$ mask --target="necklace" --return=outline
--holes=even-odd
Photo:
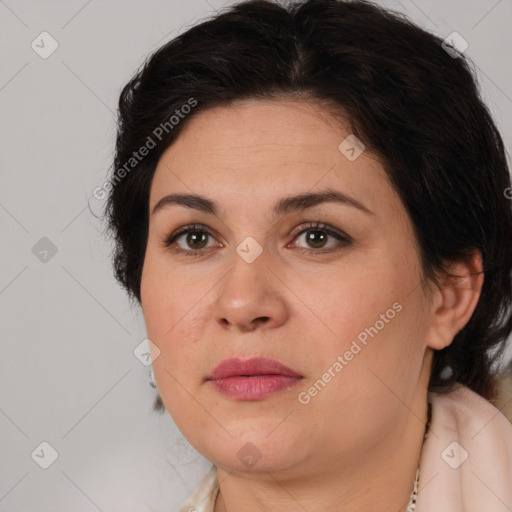
[[[409,502],[407,508],[407,512],[414,512],[416,508],[416,503],[418,491],[419,479],[419,465],[416,472],[415,481],[413,486],[413,490],[410,496]],[[429,401],[428,406],[428,416],[423,442],[424,442],[427,436],[430,424],[431,418],[431,404]],[[421,447],[423,448],[423,443]]]
[[[414,512],[416,508],[416,502],[418,489],[419,479],[419,467],[417,468],[415,480],[412,493],[411,493],[409,501],[407,508],[407,512]]]

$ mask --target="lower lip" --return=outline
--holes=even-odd
[[[241,377],[241,376],[218,379],[209,381],[217,391],[231,398],[241,400],[261,400],[275,393],[284,389],[289,389],[298,383],[302,378],[280,375],[256,375],[258,376]]]

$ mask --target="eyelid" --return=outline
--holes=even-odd
[[[305,222],[301,224],[289,234],[295,238],[300,234],[301,234],[305,231],[316,229],[320,230],[332,235],[349,240],[351,239],[347,234],[340,230],[328,224],[316,221],[311,222]]]
[[[201,224],[197,224],[193,224],[185,225],[178,228],[169,235],[165,240],[165,245],[169,245],[180,235],[185,233],[189,231],[203,231],[213,236],[211,229],[206,226]]]
[[[353,244],[353,239],[344,232],[325,223],[314,221],[316,222],[309,222],[303,223],[292,232],[290,236],[293,236],[292,244],[301,235],[306,232],[316,230],[325,232],[330,236],[337,239],[338,243],[331,247],[327,247],[318,249],[299,247],[296,250],[319,254],[333,252],[349,245]],[[288,243],[286,247],[290,247]]]
[[[327,224],[316,221],[314,222],[303,222],[293,230],[289,235],[293,243],[297,237],[307,231],[316,229],[324,232],[338,240],[337,246],[328,248],[322,248],[318,249],[298,247],[297,250],[315,253],[330,252],[340,249],[339,245],[342,244],[343,246],[350,245],[353,241],[351,237],[344,232]],[[214,232],[205,225],[196,223],[182,226],[177,229],[169,236],[165,238],[163,243],[164,247],[171,247],[178,237],[191,231],[196,231],[203,232],[212,237],[217,238]],[[205,249],[193,250],[188,250],[179,248],[175,250],[182,253],[198,255],[205,252]],[[217,247],[219,247],[219,243],[217,240]],[[285,246],[289,248],[289,243]]]

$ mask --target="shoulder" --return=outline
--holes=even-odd
[[[458,432],[460,435],[471,434],[471,440],[481,433],[485,436],[487,432],[492,439],[498,434],[510,437],[512,444],[512,424],[496,406],[464,385],[458,384],[451,392],[440,394],[433,392],[429,392],[429,399],[432,403],[433,413],[437,418],[437,426]]]
[[[505,415],[510,422],[512,422],[512,373],[506,373],[499,379],[498,390],[498,395],[494,403],[497,408]]]
[[[185,502],[178,512],[213,512],[215,501],[219,488],[216,465],[213,465],[205,475],[197,488],[191,496]]]
[[[512,511],[512,425],[502,413],[491,403],[465,386],[458,385],[452,391],[442,394],[429,392],[429,400],[432,405],[432,417],[429,431],[422,450],[420,466],[420,484],[422,488],[418,495],[417,512],[436,510],[463,510],[467,512],[481,512],[486,509],[495,512]]]

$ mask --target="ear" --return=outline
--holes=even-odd
[[[433,349],[440,350],[451,344],[455,336],[468,322],[479,300],[484,279],[481,253],[477,249],[465,260],[459,260],[451,263],[447,269],[453,276],[445,276],[440,279],[440,287],[433,286],[433,291],[431,301],[431,324],[427,336],[427,345]]]

